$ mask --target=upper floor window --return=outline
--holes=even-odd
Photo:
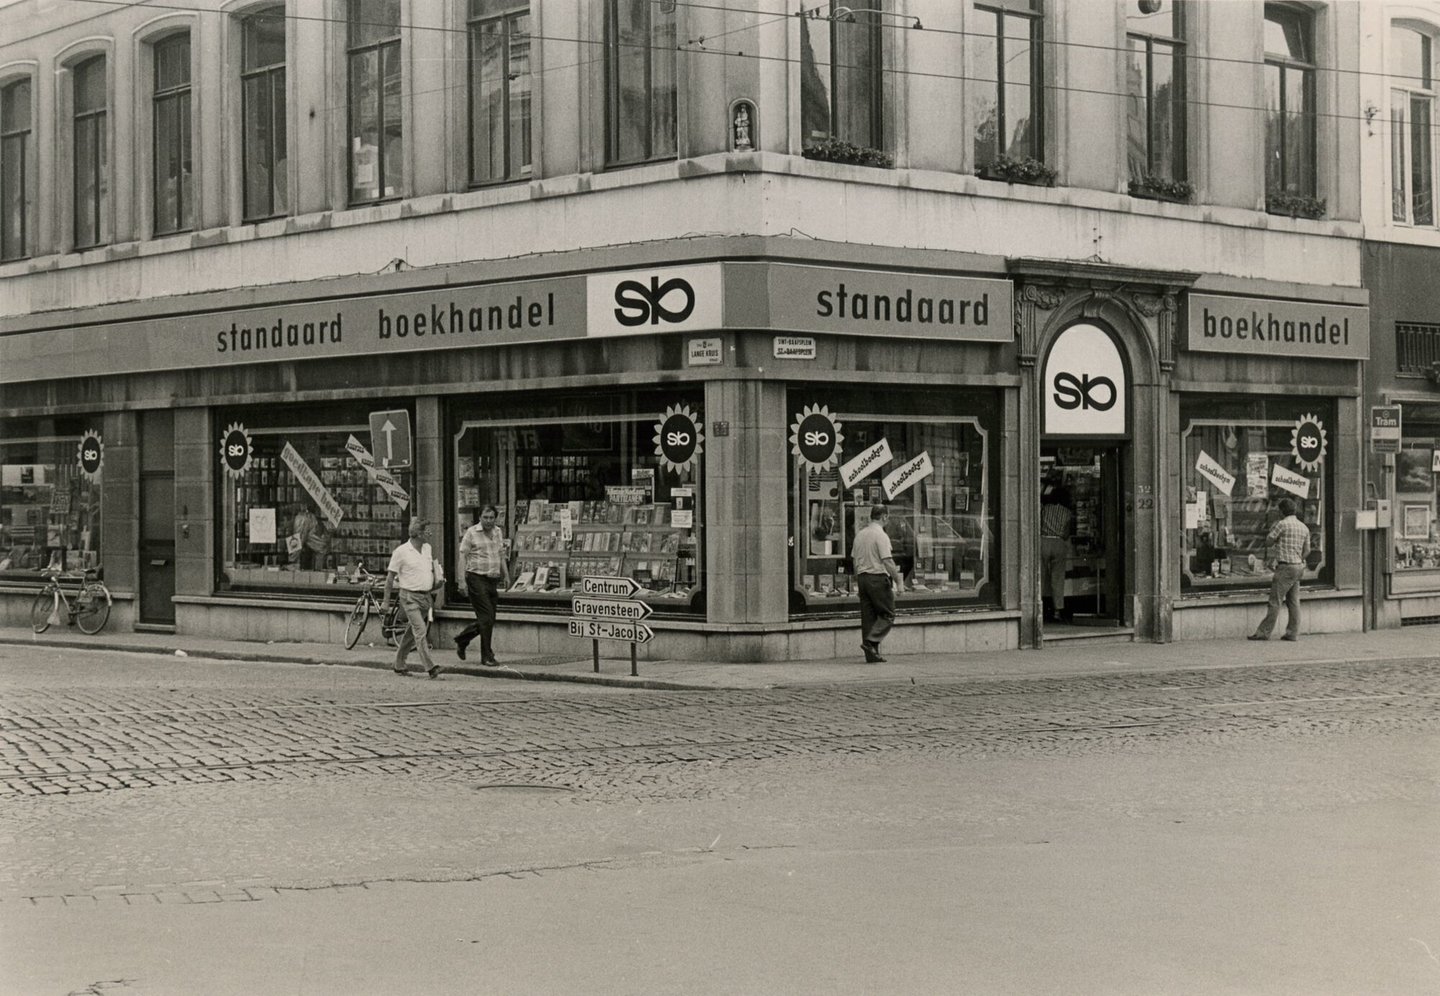
[[[831,138],[864,147],[879,149],[885,146],[883,113],[884,79],[882,19],[887,3],[883,0],[858,6],[875,9],[853,11],[833,2],[811,9],[801,20],[801,102],[803,145],[808,148]]]
[[[106,60],[104,56],[95,56],[75,66],[73,73],[73,179],[74,245],[78,249],[100,245],[108,239],[108,154]]]
[[[1280,4],[1267,4],[1264,9],[1265,84],[1266,94],[1266,190],[1269,197],[1282,194],[1314,198],[1316,194],[1316,70],[1313,15],[1307,10]]]
[[[190,38],[187,32],[154,44],[153,131],[154,153],[154,230],[156,234],[167,234],[190,228],[193,196],[193,160],[192,156]]]
[[[1182,34],[1182,9],[1175,0],[1132,0],[1127,6],[1127,156],[1130,181],[1143,185],[1152,180],[1173,181],[1186,179],[1185,109],[1185,44]]]
[[[1398,222],[1426,226],[1435,224],[1435,158],[1433,152],[1434,106],[1436,98],[1432,35],[1407,27],[1397,25],[1391,28],[1389,66],[1391,90],[1390,122],[1391,126],[1391,174],[1392,218]]]
[[[286,23],[283,4],[259,10],[244,17],[241,23],[242,45],[241,83],[242,97],[242,157],[243,219],[252,221],[285,214],[288,210],[288,149],[287,130]]]
[[[972,81],[970,85],[970,113],[974,126],[974,160],[979,169],[1002,158],[1043,160],[1043,35],[1042,0],[987,0],[976,5],[978,27],[972,37]]]
[[[28,78],[0,86],[0,261],[22,258],[29,254],[28,223],[30,208],[31,106],[32,84]]]
[[[512,0],[469,0],[470,85],[470,183],[479,184],[516,179],[531,173],[532,120],[531,115],[530,15],[527,2]]]
[[[645,0],[606,0],[606,65],[607,124],[606,165],[623,165],[673,157],[677,154],[676,125],[677,116],[676,5]]]
[[[400,24],[400,0],[349,0],[348,15],[349,118],[349,162],[350,202],[363,203],[401,196],[404,182]]]

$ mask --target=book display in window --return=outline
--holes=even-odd
[[[512,539],[512,591],[569,593],[584,576],[624,576],[633,578],[654,597],[686,597],[696,582],[696,547],[693,531],[669,525],[669,504],[623,505],[601,500],[560,503],[528,501],[523,522],[516,525]],[[568,540],[562,513],[569,513]]]

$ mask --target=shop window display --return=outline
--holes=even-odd
[[[1329,552],[1332,535],[1330,450],[1334,405],[1326,400],[1225,397],[1188,397],[1181,403],[1182,444],[1182,593],[1267,587],[1273,574],[1266,562],[1265,536],[1279,519],[1278,500],[1287,496],[1297,501],[1299,518],[1310,528],[1311,544],[1303,577],[1306,581],[1329,581],[1332,574]]]
[[[17,580],[37,580],[39,571],[53,566],[69,571],[100,567],[102,457],[92,473],[87,473],[80,467],[79,450],[82,439],[94,430],[99,420],[69,419],[46,420],[6,423],[0,449],[0,575]],[[94,451],[103,457],[103,447]]]
[[[793,609],[798,611],[853,610],[859,601],[849,553],[856,531],[867,524],[871,503],[884,502],[891,506],[887,529],[904,584],[896,599],[900,608],[995,601],[998,575],[994,433],[998,404],[989,393],[829,391],[792,391],[791,490]],[[832,460],[818,462],[800,444],[803,437],[815,438],[813,426],[800,424],[820,410],[832,418],[838,443]]]
[[[352,438],[368,452],[371,440],[365,411],[336,412],[336,420],[325,419],[326,412],[290,412],[290,425],[263,425],[285,417],[285,413],[239,412],[220,425],[243,426],[252,452],[243,472],[222,474],[222,589],[321,589],[351,576],[360,565],[381,574],[394,547],[404,540],[410,512],[373,479],[349,446]],[[412,491],[410,469],[389,471],[400,496],[407,499]]]
[[[569,607],[569,598],[585,576],[631,577],[641,587],[637,597],[676,612],[703,612],[703,508],[700,502],[703,437],[700,394],[642,393],[488,402],[485,410],[505,413],[485,418],[468,404],[453,415],[454,536],[475,522],[485,504],[497,506],[509,551],[511,582],[506,601]],[[682,452],[660,450],[661,423],[672,436],[681,425],[695,437]]]
[[[1440,525],[1436,521],[1437,491],[1440,487],[1440,405],[1410,404],[1402,405],[1402,431],[1401,450],[1395,456],[1393,516],[1393,570],[1409,572],[1440,569]]]

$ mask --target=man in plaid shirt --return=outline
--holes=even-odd
[[[1285,602],[1288,612],[1287,629],[1282,639],[1293,642],[1297,640],[1300,623],[1300,583],[1310,545],[1310,530],[1296,517],[1297,505],[1289,497],[1279,500],[1278,507],[1281,517],[1266,536],[1267,560],[1274,566],[1267,613],[1250,640],[1268,640],[1278,617],[1281,600]]]

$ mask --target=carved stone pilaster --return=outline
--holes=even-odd
[[[1050,311],[1055,309],[1063,299],[1063,292],[1058,287],[1026,283],[1021,285],[1016,296],[1015,322],[1019,364],[1023,368],[1033,368],[1037,361],[1038,316],[1036,311]]]

